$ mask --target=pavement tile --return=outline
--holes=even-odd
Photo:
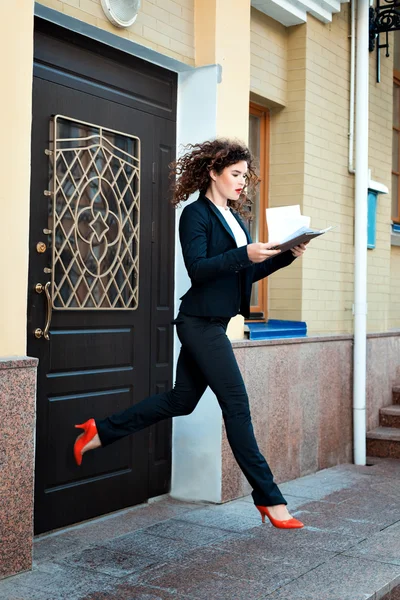
[[[305,503],[303,501],[301,505],[297,506],[295,510],[292,510],[292,513],[297,515],[300,511],[315,512],[328,512],[333,510],[338,505],[333,502],[328,502],[324,500],[322,501],[307,499]]]
[[[307,529],[314,531],[329,531],[359,538],[368,536],[380,530],[389,523],[384,522],[374,521],[371,517],[367,518],[349,518],[337,513],[334,509],[323,513],[314,511],[308,511],[302,510],[296,511],[296,517],[304,522]],[[348,514],[345,511],[344,515]]]
[[[309,564],[290,564],[289,562],[268,560],[261,554],[244,554],[232,553],[224,549],[207,547],[196,550],[188,559],[183,562],[174,561],[148,574],[146,578],[146,584],[161,587],[168,587],[171,576],[175,577],[177,572],[183,569],[185,573],[190,571],[195,573],[199,571],[210,574],[256,583],[262,584],[264,595],[270,593],[284,584],[293,580],[309,570]],[[192,590],[187,589],[187,582],[184,578],[179,586],[174,578],[174,590],[183,594],[191,594]],[[314,561],[314,567],[330,557],[330,553],[320,553],[318,559]]]
[[[216,507],[205,508],[182,515],[181,520],[199,524],[208,527],[214,527],[221,529],[232,531],[241,532],[261,525],[261,519],[256,509],[251,504],[244,502],[239,503],[234,503],[229,506],[224,505]]]
[[[0,583],[0,599],[3,600],[64,600],[65,596],[54,591],[50,591],[36,590],[22,585],[10,580],[5,580]]]
[[[158,562],[164,562],[173,558],[185,556],[200,545],[195,542],[191,542],[184,540],[176,540],[152,535],[145,529],[115,539],[104,543],[102,547],[124,554],[142,555]]]
[[[253,529],[252,532],[235,539],[224,540],[213,544],[212,547],[218,547],[228,551],[252,556],[260,554],[267,559],[288,562],[292,564],[308,564],[311,568],[318,563],[320,554],[326,551],[331,556],[335,553],[342,552],[347,549],[351,548],[364,539],[364,537],[347,536],[329,531],[313,531],[306,528],[299,530],[289,530],[285,531],[276,529],[269,525],[265,525],[262,529]]]
[[[327,499],[330,502],[329,496],[333,493],[342,490],[342,486],[337,482],[322,483],[318,482],[314,487],[311,483],[309,485],[298,483],[298,479],[294,481],[279,485],[281,491],[286,499],[288,495],[297,497],[306,498],[319,501]]]
[[[345,552],[346,556],[358,557],[379,562],[395,564],[400,566],[400,522],[381,531],[361,542],[350,550]]]
[[[162,522],[147,528],[146,530],[148,534],[161,537],[170,538],[196,544],[198,546],[206,545],[221,539],[226,539],[230,537],[235,537],[235,533],[213,527],[207,527],[177,519],[171,519],[168,521]]]
[[[345,487],[356,484],[359,485],[363,482],[368,481],[369,473],[359,472],[358,467],[351,464],[345,464],[321,470],[315,473],[296,479],[301,485],[310,485],[317,483],[329,485],[334,483]]]
[[[292,495],[285,493],[285,498],[288,504],[288,509],[292,512],[303,505],[310,502],[312,500],[307,497],[301,497]],[[224,507],[236,503],[241,503],[246,502],[246,504],[252,503],[254,511],[254,502],[251,495],[222,505],[220,506]]]
[[[370,563],[362,559],[343,556],[337,556],[330,560],[268,596],[268,600],[366,600],[375,598],[374,594],[386,586],[387,582],[400,577],[400,567],[386,564],[374,564],[372,569]]]
[[[284,497],[287,502],[288,509],[290,513],[292,513],[299,508],[309,503],[314,500],[308,497],[295,496],[285,493]],[[315,500],[318,501],[320,500]]]
[[[101,542],[105,539],[112,539],[133,531],[147,527],[186,513],[187,512],[200,509],[205,504],[201,503],[191,503],[181,502],[171,499],[163,499],[157,502],[151,502],[147,504],[143,504],[114,514],[105,516],[88,523],[84,523],[73,527],[68,528],[68,536],[80,539],[82,536],[82,528],[85,532],[85,538],[87,543],[94,543]]]
[[[346,505],[351,506],[352,503],[358,506],[358,510],[367,510],[369,511],[378,510],[386,506],[390,505],[394,506],[394,500],[391,494],[385,494],[381,488],[380,494],[373,486],[376,479],[372,479],[370,484],[365,488],[352,487],[332,494],[327,496],[324,500],[339,505]]]
[[[400,491],[400,476],[398,477],[386,478],[383,480],[381,480],[377,483],[372,483],[371,488],[375,493],[387,497],[392,497],[395,499],[399,497]]]
[[[380,486],[376,489],[371,485],[368,490],[358,494],[340,503],[340,507],[351,510],[352,506],[356,507],[356,510],[363,511],[372,516],[376,516],[378,512],[388,508],[398,512],[400,511],[400,505],[398,501],[398,496],[393,496],[392,492],[387,492]]]
[[[86,540],[84,536],[80,538],[72,537],[67,534],[59,534],[57,535],[51,535],[34,539],[33,550],[33,558],[34,564],[53,560],[55,558],[62,558],[67,555],[85,549],[90,545]]]
[[[236,577],[231,577],[225,574],[216,573],[205,568],[203,561],[190,561],[190,563],[181,565],[177,564],[172,567],[162,569],[157,577],[153,577],[147,583],[180,596],[196,599],[207,600],[249,600],[249,598],[255,600],[265,596],[265,588],[264,584],[257,581],[248,579],[244,580]]]
[[[331,493],[327,495],[323,500],[330,503],[339,504],[349,500],[355,498],[359,496],[359,492],[356,486],[350,486],[352,487],[342,489]]]
[[[76,567],[87,570],[94,571],[119,578],[124,577],[130,574],[139,572],[152,566],[156,562],[155,559],[137,554],[123,554],[104,547],[96,546],[91,548],[56,561],[62,565]]]
[[[363,468],[368,468],[371,475],[375,475],[391,477],[394,476],[400,477],[400,461],[397,459],[389,459],[391,458],[384,459],[376,457],[368,457],[366,461],[374,466]],[[350,468],[353,465],[349,465]]]
[[[114,590],[107,592],[97,592],[88,595],[80,600],[161,600],[181,600],[183,597],[174,593],[170,593],[169,591],[147,586],[136,585],[125,582],[116,586]]]
[[[36,600],[36,595],[38,600],[42,600],[41,593],[44,598],[51,600],[79,600],[88,593],[97,590],[103,590],[112,589],[117,580],[104,574],[101,574],[95,571],[89,571],[47,562],[34,570],[14,577],[9,580],[16,586],[21,586],[21,590],[29,589],[29,593],[25,596],[27,600]],[[0,582],[0,598],[3,600],[3,595],[4,591],[3,582]]]

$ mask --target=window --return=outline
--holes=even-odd
[[[135,136],[114,131],[98,125],[92,125],[59,115],[52,120],[53,148],[51,168],[53,197],[49,219],[49,226],[53,247],[53,278],[52,296],[54,309],[71,310],[135,310],[138,306],[140,180],[140,139]]]
[[[250,102],[249,127],[249,147],[256,160],[259,171],[260,182],[257,188],[257,192],[252,208],[253,218],[250,224],[250,232],[253,242],[267,241],[267,232],[265,210],[267,208],[268,194],[269,132],[269,110]],[[265,279],[254,284],[251,299],[251,320],[267,320],[267,282]]]

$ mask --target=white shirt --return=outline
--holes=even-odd
[[[241,247],[248,244],[245,232],[244,231],[232,213],[229,207],[224,207],[215,205],[220,211],[223,216],[227,222],[231,230],[234,235],[236,241],[237,247]]]

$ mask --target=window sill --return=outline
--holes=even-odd
[[[258,322],[256,323],[247,321],[245,327],[245,333],[247,338],[251,340],[283,339],[303,337],[307,337],[307,327],[305,322],[271,319],[263,323]]]
[[[400,224],[394,223],[392,224],[391,241],[391,245],[394,246],[400,246]]]

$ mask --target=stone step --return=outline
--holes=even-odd
[[[400,404],[395,404],[390,406],[386,407],[380,409],[380,426],[385,427],[400,428]]]
[[[400,429],[391,427],[379,427],[375,429],[367,432],[367,455],[385,458],[400,458]]]
[[[400,404],[400,386],[394,386],[392,391],[393,399],[393,403],[396,404]]]

